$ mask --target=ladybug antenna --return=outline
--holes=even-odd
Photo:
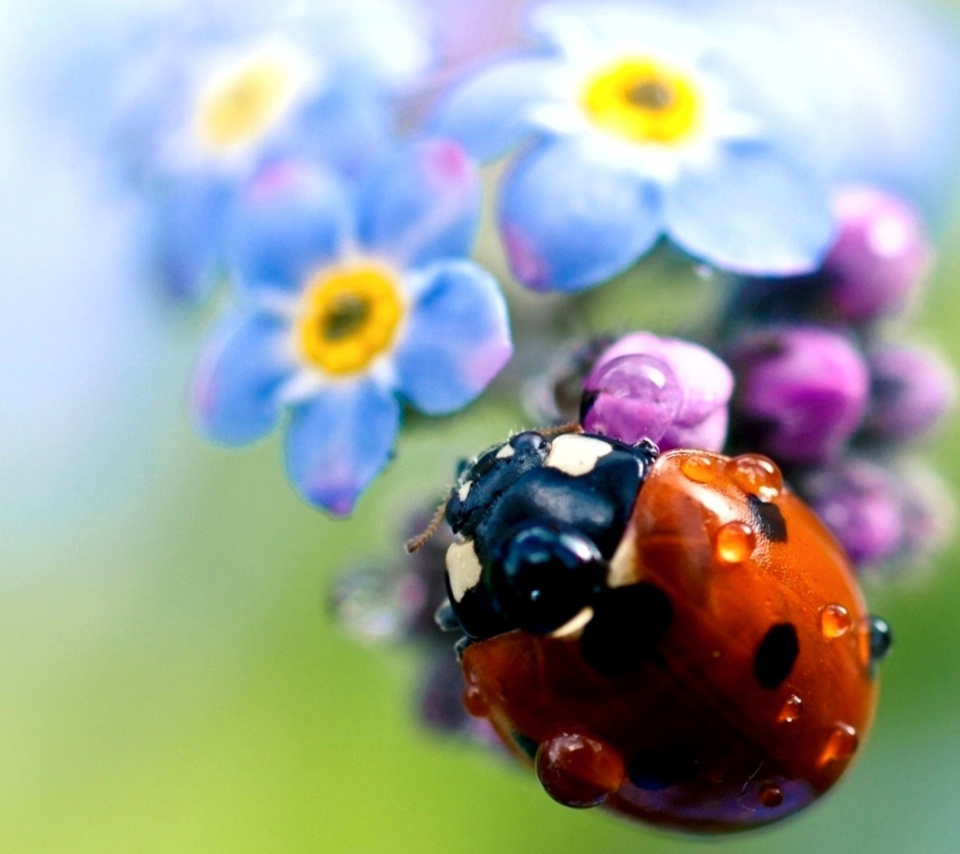
[[[405,549],[408,554],[413,554],[420,550],[435,534],[441,525],[443,521],[447,506],[448,501],[446,499],[438,508],[431,520],[427,528],[420,534],[408,540],[405,544]]]
[[[554,425],[542,428],[538,428],[536,432],[543,436],[548,437],[573,433],[584,432],[581,425],[577,420],[560,425]]]

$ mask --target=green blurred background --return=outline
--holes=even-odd
[[[78,453],[22,501],[16,488],[46,464],[40,451],[1,472],[6,500],[0,510],[0,852],[392,852],[644,852],[701,850],[751,852],[960,852],[960,546],[949,550],[921,577],[868,588],[871,609],[887,617],[896,632],[895,651],[884,667],[882,698],[874,734],[848,779],[826,801],[784,825],[726,841],[662,835],[598,812],[575,812],[553,804],[530,776],[465,743],[442,739],[419,730],[412,708],[417,659],[411,649],[365,649],[342,634],[325,609],[325,594],[337,573],[367,557],[393,562],[407,510],[433,498],[450,479],[453,462],[525,424],[518,412],[495,403],[405,434],[396,461],[347,522],[333,522],[299,502],[284,480],[276,438],[239,453],[205,446],[192,432],[183,406],[189,366],[209,320],[160,310],[160,330],[148,377],[134,361],[121,377],[130,398],[109,401],[124,417],[119,424],[108,414],[84,426],[92,440],[108,429],[124,451],[112,459]],[[960,227],[946,227],[928,301],[918,320],[922,333],[960,365]],[[954,486],[960,485],[960,425],[955,422],[929,449],[938,469]],[[663,288],[642,315],[657,328],[672,325]],[[621,284],[591,320],[599,326],[624,289]],[[685,287],[708,293],[711,282],[688,281]]]

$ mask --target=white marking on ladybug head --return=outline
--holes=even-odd
[[[458,497],[461,502],[466,501],[473,483],[472,481],[465,481],[459,488],[458,493]]]
[[[515,453],[515,449],[508,443],[505,443],[496,454],[496,458],[500,459],[504,459],[512,457]]]
[[[479,584],[482,573],[482,567],[476,554],[472,539],[461,543],[455,543],[448,548],[446,555],[446,568],[448,575],[451,596],[455,602],[459,603],[467,592]]]
[[[592,607],[587,606],[565,624],[550,634],[550,637],[558,638],[575,636],[582,633],[583,630],[593,617],[595,612]]]
[[[642,566],[637,559],[637,549],[633,524],[629,525],[614,554],[610,561],[606,579],[607,587],[614,588],[626,586],[637,583],[642,580],[643,570]]]
[[[596,465],[599,459],[613,452],[613,446],[601,439],[577,434],[566,434],[557,437],[553,440],[549,454],[544,462],[546,466],[558,469],[571,476],[580,476],[590,473]]]

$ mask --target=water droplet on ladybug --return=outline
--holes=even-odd
[[[737,520],[724,525],[717,531],[714,541],[714,554],[717,560],[723,564],[736,565],[742,564],[750,558],[756,545],[756,536],[754,530],[748,525]]]
[[[838,723],[830,734],[818,760],[818,765],[823,766],[833,761],[840,761],[848,759],[853,756],[859,745],[859,737],[855,728],[845,723]]]
[[[563,733],[541,743],[536,755],[536,770],[540,781],[546,791],[553,799],[566,806],[582,808],[596,806],[602,803],[618,790],[625,776],[625,766],[618,751],[602,740],[577,733]]]
[[[783,792],[779,787],[773,784],[764,784],[759,788],[758,797],[762,805],[769,808],[773,808],[782,804],[783,800]]]
[[[798,720],[802,712],[803,702],[801,698],[795,694],[791,694],[785,702],[779,714],[778,719],[779,723],[792,723]]]
[[[821,609],[820,619],[821,631],[824,638],[831,640],[841,637],[849,631],[852,625],[852,619],[850,614],[844,606],[837,604],[828,604]]]
[[[711,483],[718,477],[718,465],[716,459],[707,455],[691,454],[684,457],[680,464],[681,471],[686,478],[696,483]]]
[[[779,496],[783,488],[783,478],[780,470],[774,462],[765,456],[754,454],[746,454],[734,458],[727,463],[727,473],[745,493],[756,495],[762,502],[770,502]]]
[[[888,655],[892,646],[892,632],[889,625],[883,618],[876,616],[871,616],[868,621],[869,633],[868,631],[870,659],[874,662],[880,661]]]
[[[480,718],[487,717],[490,711],[489,707],[480,689],[474,686],[469,686],[464,693],[463,702],[467,711],[471,716]]]

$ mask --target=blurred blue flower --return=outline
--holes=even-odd
[[[772,3],[767,0],[697,0],[703,13],[721,13],[727,22],[723,30],[726,44],[755,60],[754,79],[773,95],[778,91],[791,93],[782,103],[806,129],[817,157],[837,183],[869,184],[895,193],[917,206],[926,217],[936,219],[950,212],[959,176],[956,151],[960,142],[960,88],[953,84],[960,76],[960,23],[955,4],[904,2],[900,0],[798,0],[788,3]]]
[[[818,264],[831,238],[832,220],[827,189],[815,168],[802,155],[802,133],[785,122],[775,102],[750,78],[753,65],[742,61],[676,11],[611,2],[558,2],[538,6],[532,16],[533,31],[543,46],[541,53],[500,60],[467,81],[440,104],[434,128],[461,141],[472,155],[484,160],[497,158],[527,140],[504,181],[500,203],[500,227],[515,275],[532,288],[574,291],[594,285],[626,269],[663,235],[691,254],[723,268],[752,274],[785,275],[810,270]]]
[[[391,99],[428,66],[430,53],[421,23],[407,4],[375,0],[304,7],[289,3],[271,7],[269,16],[243,4],[237,13],[205,21],[180,38],[171,37],[140,75],[131,80],[122,99],[127,106],[117,136],[134,175],[144,184],[153,209],[157,267],[162,282],[171,294],[199,300],[207,296],[222,270],[225,223],[241,187],[265,164],[291,157],[317,160],[346,175],[357,175],[389,141],[393,123]]]
[[[284,443],[288,475],[304,499],[340,515],[350,512],[360,493],[389,461],[401,418],[400,397],[428,415],[456,412],[477,397],[510,358],[512,350],[505,302],[493,277],[468,259],[479,213],[479,186],[475,169],[457,144],[437,139],[416,142],[378,162],[364,179],[350,185],[303,162],[279,162],[260,174],[239,202],[226,243],[243,305],[219,327],[200,363],[193,390],[193,408],[201,430],[214,441],[237,445],[258,439],[275,428],[284,409],[291,410]]]

